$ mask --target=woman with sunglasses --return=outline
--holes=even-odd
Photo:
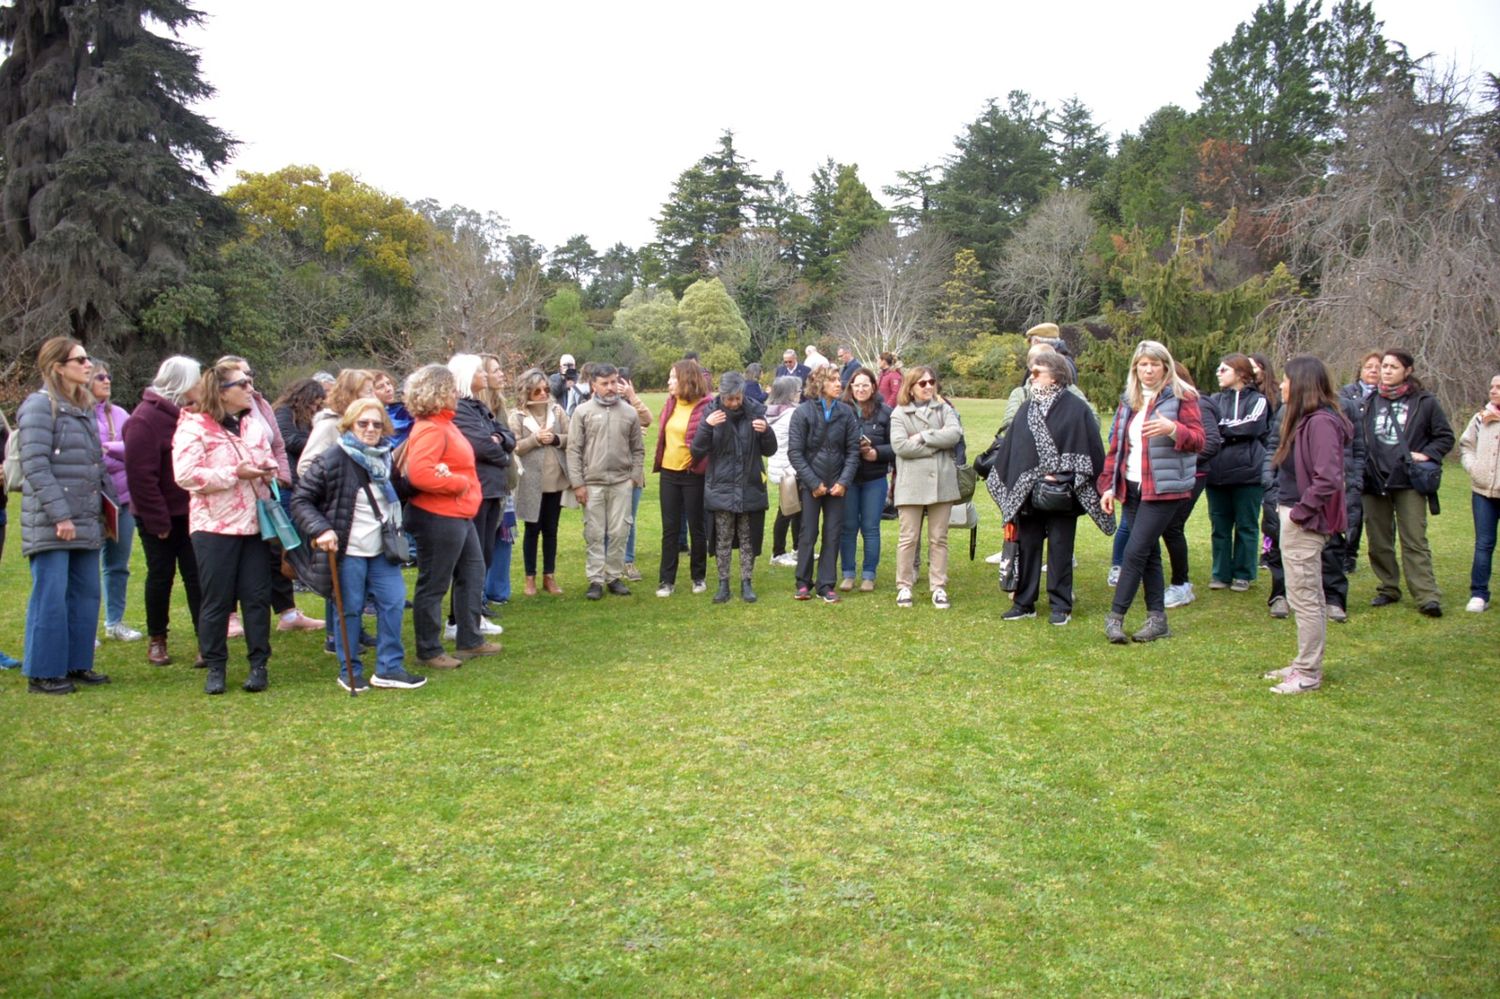
[[[297,525],[319,551],[336,552],[344,614],[344,628],[334,628],[335,649],[340,661],[339,687],[362,691],[371,686],[396,689],[421,688],[426,678],[405,671],[402,626],[406,591],[400,565],[386,557],[383,536],[385,522],[392,520],[399,531],[402,513],[391,480],[390,448],[385,442],[392,429],[384,404],[374,396],[352,401],[340,419],[341,435],[335,446],[324,451],[301,475],[292,500],[292,515]],[[373,606],[376,622],[376,669],[373,679],[366,681],[359,655],[362,610]],[[343,645],[347,633],[354,653]]]
[[[837,567],[847,493],[853,481],[859,459],[859,419],[852,408],[839,400],[842,392],[838,369],[824,363],[808,376],[805,389],[806,399],[793,413],[788,431],[788,459],[798,482],[802,509],[797,563],[795,600],[810,600],[815,594],[828,604],[841,600],[835,589]],[[814,591],[814,548],[818,548],[819,560]]]
[[[896,465],[894,498],[899,524],[896,577],[898,607],[912,607],[918,541],[924,517],[928,526],[928,575],[933,607],[941,610],[950,607],[947,593],[948,529],[953,504],[960,499],[955,451],[963,438],[963,428],[953,407],[940,395],[934,369],[918,365],[906,372],[898,397],[898,406],[891,417],[891,439]]]
[[[250,415],[254,405],[252,382],[235,363],[218,363],[204,372],[198,386],[199,409],[182,414],[173,441],[173,466],[177,483],[190,494],[189,523],[202,592],[199,625],[199,649],[208,671],[204,691],[210,696],[225,693],[229,616],[238,603],[249,660],[249,675],[242,688],[251,693],[266,690],[270,655],[271,577],[269,546],[261,537],[257,501],[270,498],[269,485],[280,473],[264,422]]]
[[[106,538],[103,549],[103,569],[105,617],[104,637],[127,642],[139,641],[144,635],[123,623],[135,526],[130,507],[131,497],[126,476],[123,427],[130,414],[111,402],[112,378],[109,369],[103,362],[95,361],[89,387],[94,403],[94,415],[103,450],[105,466],[111,478],[119,505],[117,537]]]
[[[524,592],[527,597],[537,595],[538,543],[541,547],[542,590],[551,595],[563,595],[555,577],[559,522],[563,491],[567,488],[566,453],[568,418],[562,407],[552,399],[547,375],[537,367],[520,375],[519,404],[510,414],[510,426],[516,440],[515,459],[520,462],[521,476],[514,494],[517,518],[524,524],[523,548]]]
[[[1216,371],[1220,391],[1213,396],[1222,445],[1209,463],[1206,493],[1211,526],[1212,562],[1210,588],[1245,592],[1256,578],[1261,541],[1260,516],[1263,495],[1262,472],[1267,452],[1266,444],[1270,431],[1271,403],[1255,386],[1256,374],[1249,356],[1235,352],[1224,357]]]
[[[94,685],[108,682],[108,677],[92,669],[100,599],[100,551],[107,534],[105,504],[114,505],[113,485],[105,466],[97,427],[90,411],[92,399],[88,388],[94,367],[83,345],[70,337],[55,337],[42,344],[36,364],[44,386],[21,403],[15,428],[24,478],[22,493],[22,553],[30,559],[32,586],[25,622],[23,668],[31,693],[72,694],[76,684]]]

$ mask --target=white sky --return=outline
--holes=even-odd
[[[733,129],[738,150],[765,176],[780,170],[799,194],[823,158],[855,163],[875,195],[901,171],[941,162],[986,99],[1020,88],[1053,106],[1076,93],[1114,138],[1167,102],[1193,109],[1211,51],[1259,6],[1256,0],[1025,3],[934,0],[913,4],[765,0],[755,4],[708,4],[653,0],[604,4],[362,0],[200,0],[207,24],[182,38],[200,50],[203,74],[219,93],[201,109],[243,144],[215,186],[226,188],[238,170],[267,172],[296,162],[349,171],[391,194],[497,212],[551,249],[580,231],[601,251],[618,240],[637,247],[655,236],[652,221],[679,173],[715,147],[722,128]],[[1375,0],[1387,36],[1467,70],[1500,72],[1500,3],[1495,0]]]

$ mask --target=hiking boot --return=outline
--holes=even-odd
[[[619,596],[631,596],[631,591],[621,579],[610,580],[606,587],[610,593]]]
[[[160,666],[170,665],[172,660],[169,651],[166,636],[151,636],[148,643],[147,652],[147,662],[153,665]]]
[[[453,656],[458,659],[463,660],[500,654],[503,646],[499,643],[483,642],[479,645],[468,649],[460,648],[454,650]]]
[[[28,679],[27,689],[29,693],[59,695],[70,694],[76,691],[76,686],[65,677],[39,678],[33,677]]]
[[[1131,636],[1134,642],[1149,642],[1161,638],[1172,637],[1165,613],[1149,612],[1145,624]]]
[[[712,603],[719,604],[727,603],[730,599],[731,594],[728,579],[720,579],[718,587],[712,599]]]
[[[1115,644],[1126,644],[1129,640],[1123,628],[1123,615],[1112,613],[1108,613],[1105,620],[1105,633],[1109,642]]]
[[[597,582],[591,582],[587,590],[585,596],[587,600],[596,601],[602,599],[604,592],[603,585]]]
[[[1270,616],[1275,619],[1286,619],[1290,614],[1290,608],[1287,599],[1283,596],[1277,596],[1270,601],[1269,608]]]
[[[427,659],[418,659],[419,664],[431,670],[451,670],[460,668],[463,664],[461,660],[445,653],[441,653],[437,656]]]
[[[747,578],[741,581],[740,594],[742,601],[746,603],[755,603],[758,598],[752,587],[751,580]]]

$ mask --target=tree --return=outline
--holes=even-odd
[[[1089,264],[1089,250],[1098,227],[1089,210],[1089,196],[1084,191],[1059,191],[1030,214],[1020,230],[1006,246],[994,288],[1004,316],[1023,328],[1044,321],[1065,323],[1090,314],[1098,301],[1098,287]]]
[[[941,298],[933,324],[934,333],[942,341],[945,352],[956,353],[979,336],[995,331],[991,315],[994,304],[984,286],[983,274],[973,249],[961,248],[953,256],[953,265],[948,278],[942,285]]]
[[[622,242],[617,242],[603,253],[595,270],[595,276],[586,289],[585,297],[590,307],[597,309],[612,309],[618,307],[622,299],[635,287],[639,275],[640,261],[638,254]]]
[[[766,231],[746,232],[721,246],[713,261],[715,272],[738,307],[749,331],[748,357],[761,358],[778,344],[797,321],[796,307],[789,299],[797,279],[793,267],[783,260],[779,241],[773,232]]]
[[[1329,95],[1336,128],[1383,98],[1390,88],[1409,89],[1413,81],[1413,66],[1404,46],[1387,40],[1381,32],[1385,22],[1375,19],[1372,3],[1360,3],[1356,0],[1337,0],[1326,23],[1319,65],[1320,75]]]
[[[883,193],[892,200],[891,217],[902,231],[910,231],[927,223],[937,182],[933,178],[934,166],[925,166],[915,171],[897,171],[898,183],[882,187]]]
[[[589,356],[592,346],[593,334],[583,313],[581,295],[574,286],[562,286],[543,305],[543,314],[546,320],[545,335],[554,353],[566,352],[579,356]]]
[[[557,282],[570,281],[581,288],[585,283],[585,277],[594,273],[600,264],[600,257],[593,249],[586,235],[577,234],[552,251],[549,279]]]
[[[627,294],[613,317],[609,333],[618,340],[636,344],[647,358],[642,371],[634,372],[638,384],[663,385],[672,362],[679,360],[686,348],[677,323],[677,300],[670,290],[647,287],[639,287]]]
[[[507,360],[540,356],[544,348],[535,342],[536,321],[542,299],[541,269],[534,263],[514,272],[509,250],[507,222],[495,213],[481,214],[458,205],[442,208],[431,202],[422,202],[423,213],[440,232],[432,252],[421,261],[417,274],[424,321],[415,324],[399,343],[398,358],[407,367],[460,351],[493,353]]]
[[[670,199],[664,204],[656,222],[658,241],[667,266],[668,284],[678,291],[704,273],[712,254],[722,240],[742,229],[756,224],[768,207],[768,181],[750,171],[750,162],[739,155],[734,146],[732,132],[726,129],[721,136],[718,149],[705,156],[679,176]]]
[[[9,51],[0,71],[0,147],[5,169],[0,195],[0,281],[22,283],[42,311],[59,318],[50,330],[63,329],[88,343],[91,350],[156,356],[156,346],[132,338],[138,315],[159,294],[184,280],[194,249],[229,232],[234,216],[211,194],[204,174],[228,161],[234,141],[190,107],[213,93],[200,76],[197,54],[174,38],[155,33],[147,24],[173,32],[202,18],[183,0],[130,3],[18,0],[0,11],[0,39]],[[39,328],[34,324],[0,330],[6,355],[27,351]]]
[[[1106,134],[1093,120],[1091,111],[1075,95],[1062,103],[1057,115],[1048,122],[1057,178],[1064,187],[1076,189],[1093,187],[1103,175],[1109,160],[1109,144]]]
[[[1094,209],[1102,218],[1126,229],[1138,227],[1164,235],[1176,225],[1181,211],[1195,202],[1195,177],[1198,166],[1196,151],[1202,138],[1201,124],[1197,118],[1176,105],[1166,105],[1149,115],[1137,134],[1125,133],[1120,139],[1117,155],[1111,161],[1095,194]]]
[[[900,356],[917,345],[927,327],[932,309],[940,296],[952,251],[948,238],[931,226],[902,234],[889,224],[867,235],[850,255],[845,265],[839,303],[831,316],[830,327],[840,340],[848,343],[858,358],[873,358],[888,350]]]
[[[736,370],[742,366],[744,355],[750,344],[750,331],[737,306],[717,277],[697,280],[686,289],[677,307],[678,327],[686,349],[697,351],[705,365],[713,371]]]

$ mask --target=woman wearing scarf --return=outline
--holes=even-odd
[[[520,479],[514,492],[516,516],[525,526],[523,542],[524,592],[527,597],[536,595],[538,542],[542,550],[542,589],[550,595],[561,595],[562,591],[555,578],[559,520],[563,491],[567,488],[566,453],[568,418],[562,407],[552,400],[547,375],[536,367],[522,373],[519,386],[520,405],[510,413],[510,426],[516,440],[515,456],[520,465]]]
[[[1020,406],[986,483],[1006,522],[1015,522],[1019,536],[1018,581],[1012,608],[1002,615],[1002,620],[1013,621],[1035,617],[1035,606],[1040,590],[1043,541],[1048,549],[1047,585],[1051,624],[1061,626],[1070,622],[1073,605],[1073,552],[1078,517],[1085,512],[1106,535],[1115,533],[1115,518],[1103,511],[1094,481],[1105,460],[1098,423],[1088,403],[1068,391],[1073,371],[1061,354],[1043,352],[1033,358],[1030,369],[1030,397]],[[1053,511],[1036,510],[1032,500],[1034,490],[1040,481],[1070,484],[1073,498],[1068,509]]]
[[[385,556],[382,525],[393,520],[399,531],[402,511],[390,478],[390,447],[382,442],[393,430],[384,404],[375,396],[352,401],[339,419],[340,438],[302,471],[291,502],[293,520],[319,550],[337,552],[345,627],[334,629],[335,649],[340,661],[339,686],[363,691],[371,686],[409,690],[424,685],[425,678],[405,671],[402,624],[406,591],[400,565]],[[373,605],[376,619],[376,671],[373,680],[366,681],[357,651],[362,609]],[[353,656],[342,642],[345,634],[357,640]]]
[[[1362,430],[1367,445],[1363,499],[1364,527],[1370,562],[1379,584],[1370,606],[1379,607],[1397,602],[1401,597],[1400,572],[1394,552],[1398,533],[1407,585],[1423,616],[1442,617],[1440,594],[1435,579],[1426,528],[1428,499],[1413,489],[1407,471],[1408,460],[1441,462],[1455,444],[1455,435],[1436,397],[1413,376],[1414,358],[1403,349],[1387,349],[1381,358],[1380,385],[1365,406]]]

